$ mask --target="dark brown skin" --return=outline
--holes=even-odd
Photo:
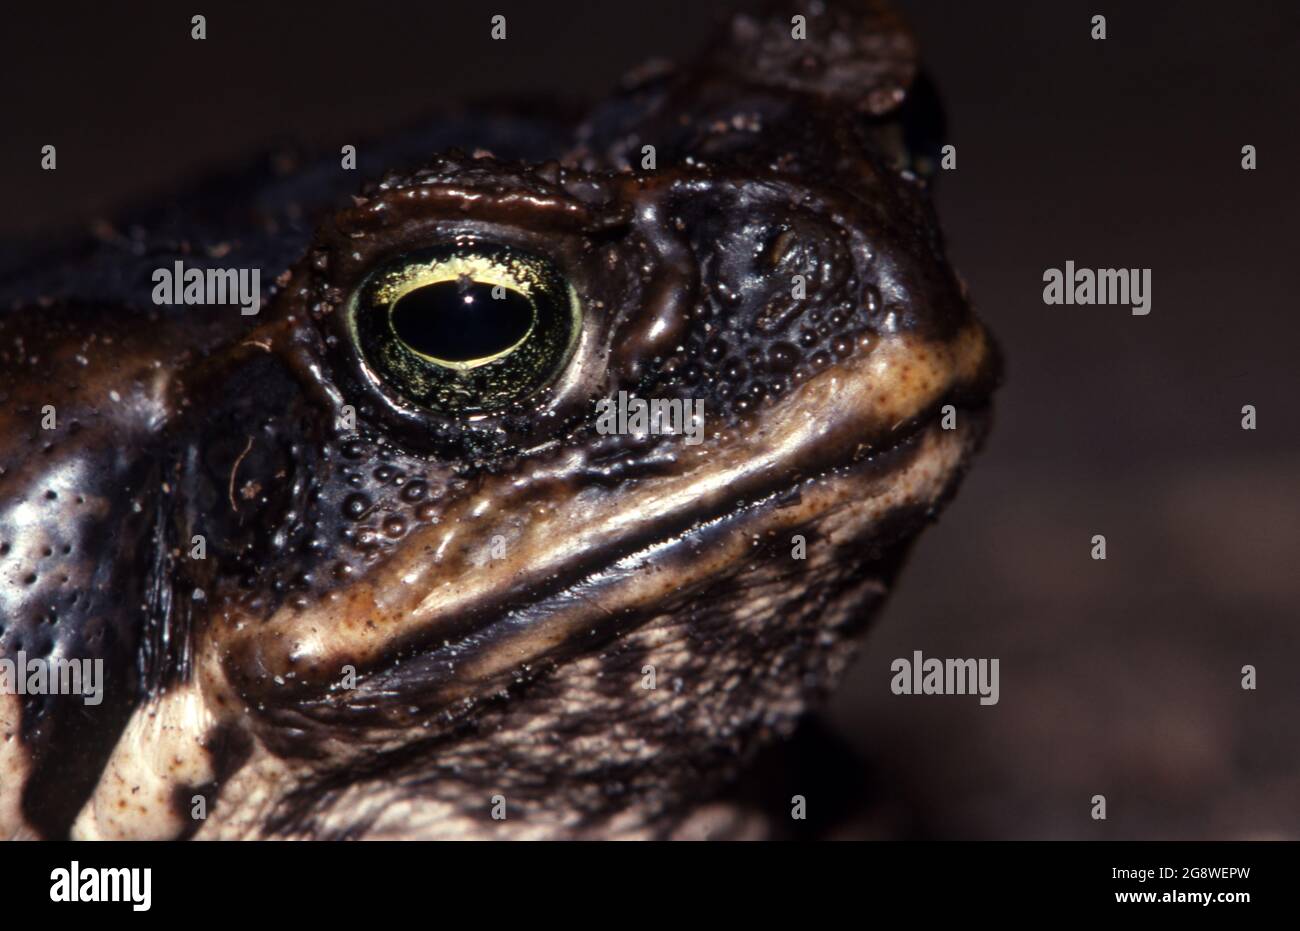
[[[770,826],[721,794],[759,747],[783,735],[832,687],[915,536],[949,496],[984,433],[995,355],[946,259],[910,138],[914,42],[894,16],[872,4],[841,4],[833,14],[807,9],[807,40],[792,40],[789,11],[735,19],[691,67],[644,73],[568,135],[543,119],[455,118],[369,157],[425,166],[388,175],[342,211],[326,210],[352,182],[334,158],[230,179],[0,281],[7,309],[0,329],[0,653],[105,658],[105,701],[89,708],[77,697],[0,696],[0,837],[608,837],[763,836]],[[540,256],[575,293],[580,311],[571,348],[533,389],[515,370],[458,384],[457,409],[382,367],[353,334],[368,276],[425,249],[451,246]],[[200,267],[260,267],[265,303],[253,318],[232,307],[155,307],[148,275],[178,258]],[[594,403],[619,394],[704,401],[706,437],[600,435]],[[641,167],[644,144],[655,146],[655,168]],[[44,406],[57,410],[57,427],[42,429]],[[205,559],[190,556],[196,533],[206,540]],[[486,389],[520,395],[486,403]]]

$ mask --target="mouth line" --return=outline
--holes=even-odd
[[[880,481],[903,470],[921,453],[926,435],[936,428],[936,419],[923,413],[895,426],[886,445],[872,447],[864,443],[845,459],[815,471],[755,489],[753,493],[721,500],[704,513],[668,522],[668,529],[657,527],[643,534],[628,537],[615,553],[595,563],[573,567],[527,603],[496,612],[487,623],[474,624],[469,633],[475,633],[503,620],[508,614],[527,610],[534,605],[568,595],[623,562],[635,559],[670,544],[685,542],[722,521],[735,520],[798,503],[803,487],[843,479]],[[976,426],[961,428],[977,443],[985,433],[990,404],[987,398],[976,402],[953,402],[962,423],[977,421]]]
[[[752,550],[749,540],[766,538],[770,530],[812,527],[859,492],[865,532],[883,526],[882,518],[920,504],[926,510],[955,484],[965,452],[984,438],[987,404],[963,409],[975,425],[947,431],[927,420],[884,449],[772,488],[747,503],[698,515],[677,531],[641,540],[538,591],[524,604],[509,605],[480,616],[457,638],[441,638],[441,645],[409,644],[391,656],[401,660],[363,678],[346,698],[346,710],[325,696],[309,705],[325,717],[382,714],[390,723],[393,713],[411,721],[519,678],[521,670],[533,670],[644,624],[650,612],[689,592],[692,586],[742,564]],[[663,575],[675,580],[670,585],[657,581]]]

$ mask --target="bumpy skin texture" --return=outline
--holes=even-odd
[[[432,129],[361,150],[361,173],[405,164],[332,213],[353,178],[332,158],[310,163],[285,156],[123,222],[0,280],[0,652],[106,659],[105,700],[0,695],[0,835],[23,837],[564,837],[763,836],[766,819],[715,799],[748,760],[832,687],[915,535],[951,492],[981,437],[996,365],[991,347],[946,259],[914,151],[913,40],[893,15],[871,3],[807,9],[808,39],[791,39],[789,10],[735,18],[689,68],[647,68],[573,130],[557,119],[447,115]],[[460,237],[517,247],[554,262],[582,301],[582,330],[574,355],[550,386],[508,408],[473,417],[422,410],[366,367],[346,337],[345,304],[368,270],[393,257]],[[230,307],[154,307],[150,274],[180,258],[190,267],[258,267],[269,286],[255,318]],[[704,400],[707,438],[599,435],[594,402],[618,394]],[[194,534],[205,536],[206,559],[189,558]],[[938,423],[944,405],[957,409],[955,430]],[[656,167],[641,168],[644,144],[656,146]],[[41,429],[44,406],[57,410],[56,429]]]

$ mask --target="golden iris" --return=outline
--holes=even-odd
[[[492,411],[529,397],[552,380],[571,356],[581,326],[579,303],[575,291],[550,261],[509,247],[469,241],[408,253],[387,262],[367,275],[348,303],[349,332],[366,365],[382,386],[419,405],[447,413]]]

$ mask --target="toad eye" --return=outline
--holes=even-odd
[[[423,407],[443,413],[482,412],[500,409],[535,394],[557,376],[573,352],[582,322],[576,292],[549,260],[508,247],[475,242],[461,242],[400,255],[370,272],[352,295],[347,306],[348,332],[369,374],[385,390]]]

